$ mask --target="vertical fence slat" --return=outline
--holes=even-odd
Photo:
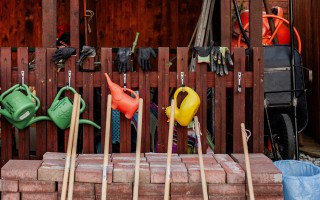
[[[46,94],[47,96],[46,87],[47,79],[46,74],[47,76],[46,69],[46,49],[44,48],[36,48],[36,58],[35,62],[36,66],[35,71],[35,86],[37,94],[38,99],[39,98],[41,106],[37,113],[37,116],[43,116],[47,115],[46,109],[47,107]],[[46,123],[41,121],[36,123],[36,155],[37,159],[42,159],[43,154],[46,152],[46,142],[47,138],[46,135],[47,131],[46,127]]]
[[[241,129],[240,125],[241,123],[245,123],[245,79],[246,81],[245,72],[245,52],[243,48],[236,48],[234,51],[234,75],[233,80],[234,78],[233,99],[233,151],[231,152],[238,153],[244,152],[243,151],[242,138],[241,133]],[[241,92],[238,91],[238,72],[242,73],[241,74]]]
[[[167,121],[167,117],[164,112],[165,108],[169,106],[169,48],[167,47],[160,47],[158,52],[158,139],[157,143],[158,147],[158,152],[166,152],[167,148],[168,134],[169,127]]]
[[[50,61],[52,57],[52,56],[56,50],[55,48],[48,48],[47,51],[47,61],[46,66],[47,72],[46,87],[47,103],[46,103],[48,107],[46,108],[48,109],[52,103],[57,93],[57,68],[54,63]],[[58,150],[58,142],[57,127],[51,122],[46,122],[47,130],[47,139],[46,144],[47,142],[47,148],[46,150],[50,152],[57,152]]]
[[[1,146],[2,144],[1,151],[1,168],[8,160],[12,159],[12,143],[13,135],[12,126],[9,122],[8,123],[2,115],[1,120]],[[1,81],[1,94],[12,86],[11,73],[11,48],[9,47],[2,47],[0,50],[0,55],[1,61],[0,59]]]
[[[181,72],[185,73],[184,74],[184,85],[188,87],[188,48],[184,47],[178,47],[177,50],[177,89],[182,86]],[[188,136],[187,127],[183,127],[179,125],[177,127],[177,132],[178,150],[178,154],[187,153],[188,145]],[[180,94],[177,101],[179,106],[183,98],[182,94]]]
[[[21,71],[24,71],[24,83],[28,85],[29,87],[28,71],[28,48],[26,47],[19,47],[18,50],[18,82],[22,83],[21,82],[22,78],[21,73]],[[30,131],[29,127],[26,128],[22,130],[19,130],[19,137],[18,141],[19,145],[19,159],[29,159],[30,149]]]
[[[150,74],[150,72],[146,72],[145,75],[145,96],[144,103],[143,118],[142,122],[143,122],[142,126],[145,128],[142,131],[142,135],[144,139],[142,141],[144,142],[140,143],[144,146],[141,150],[143,152],[150,152],[150,133],[151,135],[150,128],[150,107],[151,103],[150,94],[150,81],[151,81],[149,76]],[[154,142],[153,140],[152,142]]]
[[[86,107],[82,115],[82,118],[87,119],[94,121],[93,117],[94,109],[94,105],[93,107],[94,101],[93,75],[94,65],[94,59],[93,57],[89,57],[84,60],[83,67],[84,70],[88,70],[87,72],[83,72],[83,92],[82,97],[86,104]],[[83,124],[83,153],[94,153],[94,130],[93,126],[85,124]]]
[[[111,79],[112,77],[112,73],[107,72],[112,72],[112,65],[111,67],[112,59],[112,49],[110,48],[102,48],[101,51],[101,147],[102,153],[104,150],[105,133],[106,125],[106,117],[107,101],[107,97],[110,92],[108,89],[107,82],[106,83],[105,73],[108,73],[108,74]],[[112,135],[110,135],[110,139],[109,152],[112,153]]]
[[[264,58],[264,51],[262,47],[254,47],[253,50],[253,105],[253,131],[252,129],[253,137],[253,153],[263,153],[264,145],[264,66],[263,62]]]

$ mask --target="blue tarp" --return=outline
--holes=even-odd
[[[320,200],[320,168],[313,164],[308,162],[292,160],[282,160],[280,161],[275,161],[274,163],[277,168],[282,172],[283,178],[283,191],[285,200]]]

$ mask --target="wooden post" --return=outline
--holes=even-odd
[[[42,0],[42,47],[54,47],[56,46],[57,26],[57,21],[56,23],[57,17],[56,11],[57,9],[57,1],[55,0]]]

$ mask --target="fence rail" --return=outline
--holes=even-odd
[[[146,72],[139,70],[127,73],[126,79],[128,87],[139,91],[139,96],[144,99],[142,134],[142,152],[150,152],[150,104],[153,100],[149,97],[151,88],[156,90],[156,100],[158,108],[158,138],[157,142],[158,152],[165,152],[167,148],[168,126],[167,119],[164,110],[169,104],[171,96],[170,90],[181,86],[181,76],[180,72],[184,72],[184,85],[194,88],[200,97],[201,103],[197,115],[201,124],[203,151],[207,150],[205,127],[210,123],[214,123],[214,133],[215,153],[227,153],[227,148],[234,152],[242,152],[240,122],[246,122],[246,127],[252,128],[253,136],[250,140],[252,145],[252,152],[262,152],[264,147],[263,122],[263,48],[253,48],[252,59],[253,71],[249,71],[247,60],[244,49],[238,48],[234,50],[234,69],[227,76],[221,77],[212,72],[208,72],[206,64],[197,64],[195,72],[188,72],[188,47],[178,47],[173,67],[169,67],[171,53],[168,47],[159,47],[154,71]],[[47,115],[47,111],[54,99],[58,90],[69,82],[67,71],[72,71],[70,86],[76,89],[81,95],[87,106],[81,117],[94,121],[101,126],[101,141],[104,141],[107,96],[110,92],[103,73],[108,73],[113,82],[123,86],[123,74],[119,74],[113,67],[114,56],[111,48],[101,48],[100,67],[95,67],[94,58],[86,58],[81,71],[76,64],[76,55],[67,60],[63,69],[58,72],[56,66],[51,62],[51,58],[56,50],[55,48],[36,48],[34,54],[30,54],[27,47],[19,47],[16,52],[12,52],[10,47],[1,47],[0,52],[0,82],[1,94],[12,86],[21,82],[21,71],[25,71],[24,82],[29,86],[34,86],[36,94],[42,104],[35,115]],[[1,116],[1,164],[3,165],[10,159],[14,158],[13,146],[15,133],[18,137],[18,141],[16,145],[18,150],[17,159],[31,159],[30,150],[30,127],[26,128],[17,132],[5,118]],[[36,131],[36,146],[35,159],[41,159],[43,154],[48,151],[56,152],[65,151],[68,138],[68,130],[64,130],[62,141],[58,134],[60,130],[50,121],[40,121],[33,126]],[[121,114],[120,121],[120,152],[131,152],[131,121],[127,119]],[[81,153],[95,153],[94,127],[87,125],[82,125],[82,134]],[[187,153],[187,128],[177,126],[178,153]],[[208,109],[211,103],[214,105],[214,121],[208,121]],[[212,88],[215,94],[214,102],[207,101],[207,88]],[[238,91],[238,72],[241,72],[241,92]],[[29,62],[35,57],[35,68],[29,68]],[[98,111],[101,115],[100,120],[94,119]],[[100,89],[101,93],[97,96],[94,89]],[[66,95],[72,97],[72,93]],[[95,104],[99,104],[98,110]]]

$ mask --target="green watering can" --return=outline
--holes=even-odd
[[[4,116],[12,125],[21,130],[30,125],[38,121],[45,120],[50,120],[50,117],[44,116],[34,117],[34,115],[40,106],[40,101],[35,95],[31,93],[27,85],[23,84],[17,84],[12,87],[0,95],[0,101],[3,106],[3,109],[0,109],[0,114]]]
[[[70,90],[71,91],[75,94],[77,93],[73,88],[69,86],[64,86],[66,87],[61,88],[58,93],[48,111],[48,114],[50,118],[54,123],[58,127],[63,130],[69,127],[71,122],[72,111],[73,107],[73,103],[71,99],[67,97],[62,97],[64,98],[60,99],[61,94],[66,90]],[[101,127],[95,123],[89,120],[84,119],[80,119],[78,124],[88,124],[100,129]],[[81,97],[81,104],[80,112],[81,114],[84,110],[86,105],[84,101]]]

